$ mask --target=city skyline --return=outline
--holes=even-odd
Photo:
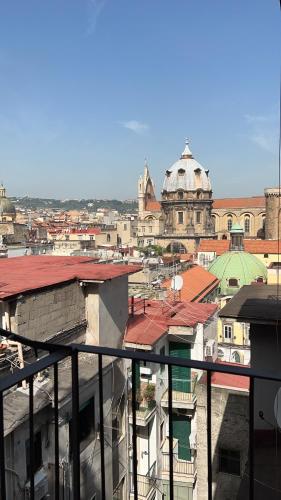
[[[278,83],[279,65],[277,57],[280,40],[278,33],[278,3],[274,1],[238,1],[233,6],[219,0],[209,8],[201,2],[191,1],[177,5],[167,1],[132,3],[127,0],[116,2],[101,0],[49,2],[45,5],[32,1],[24,5],[16,0],[0,5],[0,148],[1,176],[10,196],[33,196],[53,198],[110,198],[124,199],[137,198],[136,186],[146,158],[159,195],[165,172],[181,155],[186,135],[190,140],[191,149],[196,159],[209,170],[215,197],[254,195],[262,194],[265,187],[277,184],[278,143]]]

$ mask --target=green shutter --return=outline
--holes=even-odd
[[[178,458],[184,460],[191,461],[191,453],[189,441],[189,437],[191,432],[191,419],[184,415],[179,415],[173,414],[172,420],[173,424],[173,437],[178,440]]]
[[[191,382],[190,384],[191,373],[190,368],[184,367],[172,366],[172,386],[173,390],[181,392],[187,393],[191,391]],[[170,356],[177,357],[185,359],[191,359],[191,351],[190,344],[186,343],[182,343],[170,342],[169,346],[169,350]]]

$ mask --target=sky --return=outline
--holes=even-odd
[[[2,0],[0,4],[0,178],[6,186],[10,196],[32,196],[62,198],[136,198],[138,181],[146,157],[159,195],[161,190],[165,171],[180,157],[187,136],[194,156],[209,171],[215,197],[255,195],[262,194],[265,187],[277,185],[278,179],[278,131],[281,17],[278,0],[129,0]]]

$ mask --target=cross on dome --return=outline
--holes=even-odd
[[[189,141],[187,138],[185,142],[185,147],[183,152],[181,156],[181,159],[184,159],[193,158],[192,153],[189,147]]]

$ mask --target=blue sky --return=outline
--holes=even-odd
[[[280,53],[280,14],[279,0],[114,0],[11,0],[0,2],[0,172],[9,194],[68,198],[115,197],[122,199],[136,196],[136,184],[146,156],[159,193],[165,170],[177,159],[183,149],[185,136],[189,137],[193,154],[205,168],[209,168],[215,197],[262,194],[264,187],[277,184],[278,148],[277,144]]]

